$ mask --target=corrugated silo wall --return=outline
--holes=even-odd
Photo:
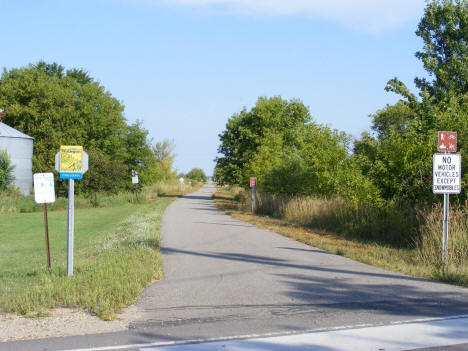
[[[13,137],[0,137],[0,149],[6,150],[12,163],[15,167],[13,174],[15,178],[14,185],[19,188],[23,195],[28,195],[31,193],[33,180],[32,169],[33,143],[33,139]]]

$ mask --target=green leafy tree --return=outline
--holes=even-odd
[[[292,147],[287,144],[283,145],[280,150],[281,155],[280,162],[275,163],[265,176],[265,188],[269,191],[277,193],[285,193],[291,195],[315,195],[332,196],[338,194],[339,180],[337,176],[348,157],[347,151],[345,145],[347,141],[346,135],[314,123],[310,123],[306,126],[304,126],[301,137],[296,145]]]
[[[40,63],[19,69],[4,70],[0,82],[0,106],[5,112],[4,122],[13,127],[35,138],[33,165],[34,172],[42,172],[54,169],[54,155],[59,149],[60,145],[82,145],[86,149],[100,150],[104,154],[116,159],[125,159],[125,150],[123,140],[126,124],[123,115],[123,107],[118,100],[111,96],[99,83],[95,82],[86,72],[79,70],[70,70],[65,72],[64,68],[56,63],[50,64]]]
[[[462,158],[462,168],[461,172],[462,178],[462,185],[461,183],[462,193],[458,196],[458,200],[465,201],[468,199],[468,122],[468,94],[458,95],[454,93],[450,93],[446,99],[446,103],[436,106],[434,111],[437,121],[437,126],[432,135],[433,140],[434,150],[436,149],[437,138],[435,133],[439,130],[457,131],[458,147],[458,153],[460,153]]]
[[[376,113],[371,115],[372,121],[372,129],[376,134],[377,138],[382,138],[389,137],[390,135],[395,133],[400,134],[406,133],[409,124],[416,116],[416,114],[408,105],[401,101],[400,101],[393,105],[387,105],[384,109],[380,110]]]
[[[468,138],[467,130],[468,126],[468,96],[459,96],[452,94],[446,98],[446,102],[435,104],[427,114],[411,113],[397,106],[388,106],[384,109],[371,116],[377,122],[388,118],[395,121],[406,121],[400,126],[391,126],[383,134],[380,129],[381,124],[377,123],[373,124],[374,135],[365,132],[361,139],[356,141],[354,147],[354,157],[361,170],[378,188],[385,199],[415,203],[419,202],[430,203],[441,198],[433,195],[432,190],[432,156],[437,150],[437,130],[453,130],[458,132],[458,150],[462,155],[462,159],[468,156],[467,152]],[[464,161],[462,167],[462,184],[467,184],[468,180],[466,173],[468,169]],[[466,186],[462,186],[462,193],[459,197],[460,200],[466,199]]]
[[[416,34],[423,39],[424,45],[423,50],[417,52],[415,56],[422,61],[425,69],[434,80],[430,81],[424,78],[416,78],[415,83],[422,91],[427,90],[431,96],[433,96],[440,100],[450,91],[454,91],[458,94],[467,94],[468,72],[468,2],[465,0],[433,0],[428,3],[424,15],[419,24]]]
[[[87,150],[89,158],[89,169],[84,175],[82,180],[75,182],[75,188],[77,192],[89,195],[100,193],[115,194],[129,186],[131,178],[130,179],[131,174],[125,164],[119,161],[111,159],[109,156],[99,151],[90,149],[92,150]],[[65,193],[62,194],[64,197]]]
[[[0,150],[0,192],[6,191],[11,185],[14,179],[13,173],[14,167],[11,163],[10,159],[7,152],[4,150]]]
[[[419,24],[416,34],[422,38],[424,43],[423,50],[416,53],[432,80],[417,77],[414,81],[420,90],[419,99],[396,77],[387,83],[386,90],[400,95],[404,99],[392,106],[388,105],[371,116],[373,133],[364,133],[361,139],[356,141],[354,147],[354,158],[362,172],[379,190],[385,199],[409,203],[430,203],[439,199],[432,192],[432,154],[437,151],[437,130],[453,130],[458,132],[458,144],[460,153],[465,156],[468,140],[466,130],[468,126],[467,103],[468,53],[467,41],[468,37],[468,4],[466,0],[434,0],[427,3],[424,15]],[[466,186],[464,189],[459,199],[466,199]],[[462,166],[462,174],[467,173],[466,165]],[[468,182],[465,175],[462,184]]]
[[[387,137],[375,140],[366,133],[362,139],[356,142],[354,157],[363,174],[376,185],[383,197],[388,200],[411,202],[431,201],[433,197],[431,190],[432,177],[431,173],[432,161],[432,141],[427,137],[423,137],[413,130],[403,134],[393,132]]]
[[[148,137],[148,131],[142,127],[142,121],[137,121],[133,124],[125,127],[125,130],[123,140],[125,149],[124,158],[124,163],[127,167],[126,178],[130,179],[131,170],[137,171],[142,185],[154,182],[152,180],[151,170],[156,161],[153,154]]]
[[[221,142],[220,151],[225,157],[218,158],[215,173],[215,180],[230,184],[237,184],[247,187],[250,175],[257,177],[257,187],[259,191],[265,191],[277,194],[325,196],[343,196],[354,201],[380,199],[378,190],[370,181],[364,178],[349,152],[351,139],[345,134],[318,124],[311,120],[308,109],[298,100],[286,101],[276,97],[270,99],[260,98],[255,107],[250,111],[243,110],[240,114],[236,114],[228,121],[226,129],[220,136]]]
[[[40,172],[54,170],[54,157],[61,145],[82,145],[84,149],[90,152],[90,171],[83,178],[91,177],[93,173],[91,167],[102,170],[110,178],[97,176],[93,181],[85,182],[77,186],[77,192],[86,192],[85,183],[90,186],[89,191],[95,192],[97,188],[109,192],[115,191],[117,185],[121,190],[128,181],[131,169],[137,170],[141,176],[142,183],[152,182],[150,171],[157,162],[148,139],[148,131],[144,129],[139,121],[129,126],[123,116],[124,106],[84,70],[75,68],[68,70],[56,63],[49,64],[42,61],[36,64],[17,69],[4,70],[0,82],[0,108],[5,111],[4,122],[13,127],[35,138],[33,161],[33,172]],[[66,189],[62,184],[58,192]],[[112,172],[111,167],[119,172]],[[108,181],[113,181],[114,185],[109,184]],[[101,158],[103,164],[98,164]],[[95,161],[92,157],[99,157]]]
[[[252,175],[246,166],[256,155],[259,149],[273,133],[279,135],[285,144],[291,145],[295,143],[298,130],[311,120],[309,111],[299,100],[286,101],[279,97],[267,98],[261,97],[249,112],[245,109],[231,117],[227,123],[225,131],[219,135],[221,143],[217,152],[223,156],[216,158],[216,180],[223,184],[239,184],[243,186],[248,186],[248,179]]]
[[[167,140],[163,140],[155,143],[151,148],[152,157],[152,161],[147,171],[148,176],[152,183],[169,180],[171,179],[175,179],[177,172],[172,169],[175,156],[174,151],[175,147],[173,141]]]
[[[378,190],[371,182],[365,179],[351,157],[349,151],[350,139],[348,135],[310,121],[297,135],[296,142],[292,145],[284,143],[280,137],[270,136],[265,144],[260,148],[256,158],[248,166],[253,174],[257,175],[259,190],[278,194],[329,197],[341,196],[354,201],[374,201],[380,199]]]
[[[192,180],[195,180],[199,182],[206,183],[207,179],[206,175],[202,169],[198,168],[193,168],[191,171],[186,174],[186,177]]]

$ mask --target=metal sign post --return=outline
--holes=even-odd
[[[433,154],[433,194],[444,194],[443,207],[443,224],[442,247],[442,259],[443,263],[446,263],[448,259],[449,221],[450,194],[459,194],[461,191],[461,154],[450,154],[449,152],[457,152],[457,132],[444,132],[438,131],[438,150],[446,152],[443,154]]]
[[[49,238],[48,222],[47,207],[47,203],[51,203],[55,202],[54,178],[52,173],[35,173],[34,176],[34,188],[35,202],[39,204],[43,203],[44,217],[45,240],[46,244],[47,264],[49,270],[51,267],[50,249]]]
[[[443,227],[442,248],[442,261],[445,263],[447,259],[448,255],[448,246],[449,224],[449,194],[444,194],[443,217]]]
[[[256,195],[256,188],[254,185],[252,188],[252,196],[251,200],[252,204],[252,213],[255,213],[255,209]]]
[[[74,259],[74,179],[69,179],[68,184],[68,197],[67,220],[67,276],[73,275]]]
[[[45,236],[46,242],[46,246],[47,264],[49,270],[51,267],[50,248],[49,238],[48,221],[47,208],[47,204],[45,203],[43,204],[44,216]]]
[[[55,155],[55,167],[59,174],[61,179],[68,179],[68,196],[67,219],[67,276],[73,276],[74,256],[74,179],[82,179],[83,174],[88,170],[88,156],[86,152],[84,152],[82,146],[61,146],[60,152]]]

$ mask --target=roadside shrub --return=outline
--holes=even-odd
[[[233,190],[234,194],[234,200],[240,203],[245,203],[249,199],[249,195],[247,191],[245,189],[241,188],[237,188]]]
[[[113,160],[108,156],[96,150],[87,151],[89,158],[89,171],[83,175],[83,179],[75,182],[75,190],[77,194],[86,194],[95,199],[94,193],[107,194],[115,194],[128,188],[131,184],[131,175],[124,163],[116,160]]]
[[[7,152],[4,150],[0,149],[0,192],[3,192],[7,190],[11,185],[14,179],[13,173],[14,167],[11,163],[10,159]]]
[[[279,217],[283,217],[288,206],[291,201],[291,198],[284,195],[279,195],[268,193],[256,193],[256,212],[260,214]]]
[[[199,182],[205,183],[207,182],[207,178],[203,170],[199,168],[195,168],[186,174],[187,179],[188,178]]]

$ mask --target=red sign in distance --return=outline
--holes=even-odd
[[[441,152],[456,152],[457,150],[457,132],[439,131],[438,134],[438,151]]]
[[[257,178],[255,177],[250,177],[250,186],[251,188],[255,186],[256,186]]]

